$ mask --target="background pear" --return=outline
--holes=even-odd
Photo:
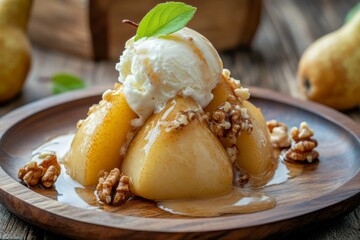
[[[343,110],[352,108],[360,104],[360,12],[357,12],[350,21],[338,30],[322,37],[312,44],[304,53],[300,61],[298,71],[298,78],[301,90],[308,99],[319,102],[339,110]]]
[[[26,30],[32,2],[31,0],[0,0],[0,77],[0,103],[10,100],[18,94],[21,90],[30,68],[31,62],[31,56],[30,45],[26,35]]]

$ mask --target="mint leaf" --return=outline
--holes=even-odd
[[[70,74],[64,73],[58,73],[51,77],[52,88],[52,92],[53,94],[57,94],[77,89],[81,89],[86,87],[86,86],[83,80],[77,77]]]
[[[348,13],[346,16],[345,21],[345,22],[349,22],[353,17],[356,13],[360,11],[360,3],[359,3],[353,7]]]
[[[147,13],[140,23],[135,37],[135,41],[141,38],[146,37],[155,37],[167,35],[175,32],[181,29],[191,20],[195,13],[196,8],[181,2],[168,2],[159,4]]]

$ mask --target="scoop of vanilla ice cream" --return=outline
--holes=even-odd
[[[123,84],[125,97],[130,107],[139,117],[132,125],[141,126],[144,122],[152,113],[161,111],[165,106],[168,100],[180,93],[186,96],[189,96],[204,107],[212,100],[213,96],[211,92],[220,80],[223,66],[220,58],[217,52],[210,42],[203,36],[194,30],[187,28],[183,28],[175,33],[161,37],[152,37],[139,39],[138,41],[134,42],[133,38],[127,41],[126,46],[119,63],[115,67],[119,72],[119,81]]]

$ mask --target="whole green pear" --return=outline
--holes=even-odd
[[[0,103],[10,100],[16,96],[20,92],[25,81],[31,65],[31,49],[30,44],[26,35],[26,29],[32,1],[30,0],[0,0]]]
[[[298,69],[298,79],[301,90],[308,99],[324,104],[339,110],[344,110],[352,108],[360,104],[360,12],[358,12],[349,22],[336,31],[326,35],[316,41],[306,50],[301,58]]]

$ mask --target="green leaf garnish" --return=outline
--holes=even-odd
[[[53,75],[51,78],[52,88],[52,92],[53,94],[57,94],[70,91],[72,90],[85,88],[86,86],[83,80],[77,77],[70,74],[64,73],[60,73]]]
[[[191,20],[195,13],[196,8],[181,2],[167,2],[165,3],[161,3],[156,6],[146,14],[139,24],[135,38],[135,42],[136,41],[141,38],[146,37],[155,37],[167,35],[175,32],[181,29]]]
[[[359,3],[353,7],[348,13],[345,18],[345,22],[349,22],[353,17],[353,15],[354,17],[356,13],[360,11],[360,3]]]

